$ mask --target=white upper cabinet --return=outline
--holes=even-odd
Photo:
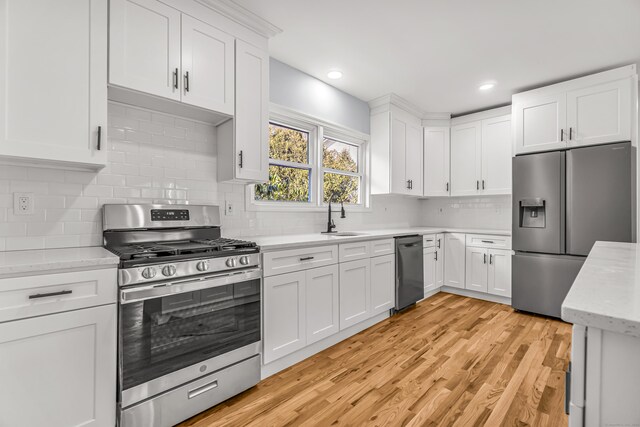
[[[60,0],[56,1],[38,0],[0,0],[0,157],[20,160],[31,163],[63,164],[67,166],[94,169],[104,167],[106,163],[107,91],[106,83],[107,57],[107,0]]]
[[[372,170],[377,171],[372,174],[372,194],[398,194],[418,196],[423,196],[423,133],[420,120],[411,114],[391,104],[387,110],[374,112],[371,116],[371,154]]]
[[[466,196],[478,194],[480,189],[481,159],[481,123],[478,121],[452,126],[451,130],[451,196]]]
[[[572,146],[597,144],[631,140],[633,118],[637,111],[635,107],[637,100],[634,83],[637,79],[635,64],[615,69],[518,94],[512,97],[513,109],[515,154],[520,154],[560,149]]]
[[[157,0],[112,0],[110,4],[109,84],[138,92],[172,100],[218,113],[223,117],[233,116],[234,112],[234,95],[235,73],[234,49],[235,37],[203,21],[192,17]],[[149,106],[148,101],[141,99],[142,106]],[[132,99],[125,96],[124,101],[128,102]],[[163,109],[156,102],[156,108]]]
[[[424,127],[424,182],[423,195],[426,197],[440,197],[449,195],[450,165],[450,129],[447,127]]]
[[[109,54],[109,83],[154,95],[175,100],[181,100],[182,75],[181,70],[181,12],[155,0],[110,0]]]
[[[234,119],[226,122],[218,127],[218,177],[219,181],[244,182],[264,182],[268,180],[269,118],[269,58],[268,53],[240,40],[236,40],[236,51],[235,112]]]
[[[182,14],[182,70],[183,84],[182,101],[192,105],[232,115],[234,111],[234,38],[228,34],[221,31],[203,22]]]
[[[567,92],[567,123],[569,131],[569,145],[585,145],[619,141],[627,141],[631,139],[631,100],[632,84],[631,77],[616,81]]]
[[[511,194],[511,171],[512,155],[511,151],[512,147],[511,140],[511,115],[503,116],[482,120],[482,128],[481,149],[482,157],[481,168],[482,172],[481,177],[481,189],[483,194]]]
[[[542,94],[529,97],[513,105],[513,112],[515,131],[515,149],[518,154],[522,153],[553,150],[566,147],[568,137],[565,133],[566,115],[566,93]]]

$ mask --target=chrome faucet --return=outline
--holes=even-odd
[[[332,207],[331,200],[329,200],[328,211],[328,216],[327,229],[324,233],[335,233],[336,231],[334,230],[336,227],[334,220],[332,218],[332,212],[337,212],[339,211],[332,211]],[[346,213],[345,211],[343,202],[341,202],[341,208],[339,212],[342,213],[341,214],[340,218],[346,218]]]

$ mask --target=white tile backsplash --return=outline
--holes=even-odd
[[[321,232],[326,226],[326,212],[258,212],[245,210],[245,185],[216,182],[216,161],[217,145],[215,128],[208,124],[110,102],[107,147],[109,151],[108,165],[99,172],[82,172],[19,166],[0,166],[0,251],[13,250],[102,245],[101,206],[106,203],[199,203],[224,205],[225,200],[234,201],[236,210],[235,215],[222,217],[224,235],[242,237],[271,234],[287,234]],[[338,213],[334,217],[339,230],[418,225],[425,225],[423,202],[398,196],[373,196],[371,212],[348,213],[346,219],[340,219]],[[13,191],[34,193],[34,214],[26,216],[13,214]]]
[[[511,214],[511,196],[487,196],[483,197],[438,198],[422,200],[422,206],[421,225],[440,226],[459,228],[501,229],[510,230],[512,221]]]

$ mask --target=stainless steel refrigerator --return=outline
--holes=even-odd
[[[629,142],[575,148],[567,150],[516,156],[513,160],[513,219],[512,232],[514,255],[512,259],[512,306],[519,310],[560,318],[561,305],[595,241],[610,241],[631,242],[634,232],[635,211],[634,207],[635,151]]]

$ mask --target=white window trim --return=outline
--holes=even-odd
[[[309,133],[310,148],[309,153],[311,176],[311,202],[256,201],[254,197],[254,185],[247,185],[245,192],[245,205],[247,211],[253,211],[326,212],[327,206],[322,200],[322,188],[323,172],[333,170],[323,168],[321,163],[322,147],[322,141],[325,134],[329,138],[359,146],[359,165],[362,165],[362,177],[360,186],[361,202],[357,205],[345,205],[345,211],[350,212],[371,212],[370,199],[370,162],[369,135],[305,114],[271,103],[269,121],[288,127],[298,128]],[[335,171],[340,174],[359,176],[361,174],[342,171]],[[280,163],[280,161],[269,161],[273,164]]]

